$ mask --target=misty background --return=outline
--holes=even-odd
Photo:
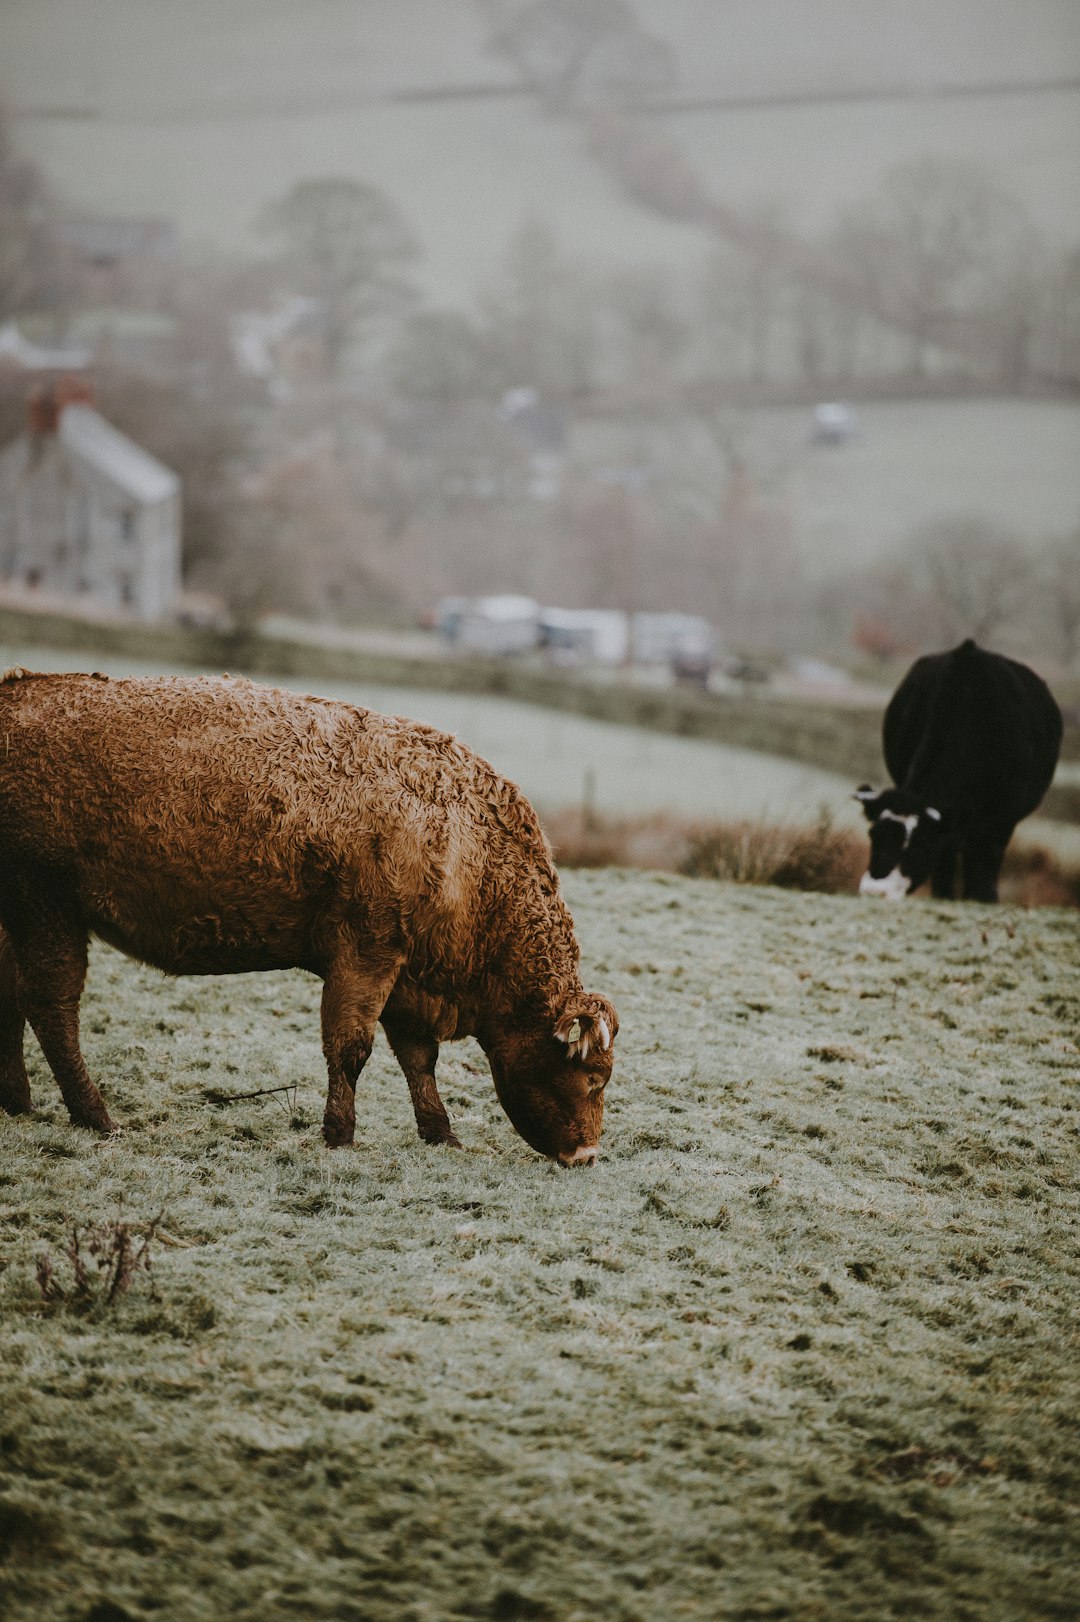
[[[18,346],[85,355],[98,410],[182,477],[184,609],[254,624],[274,612],[332,627],[431,625],[442,598],[514,592],[563,608],[686,611],[708,619],[730,664],[807,656],[891,670],[898,659],[969,633],[1066,673],[1080,654],[1080,15],[1072,0],[909,0],[883,8],[846,0],[188,0],[1,0],[0,38],[0,446],[22,430],[27,379]]]

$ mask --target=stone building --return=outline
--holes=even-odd
[[[88,387],[82,380],[61,381],[30,396],[26,432],[0,451],[0,582],[37,589],[51,598],[70,598],[147,620],[159,620],[174,610],[181,588],[181,479],[94,410]]]

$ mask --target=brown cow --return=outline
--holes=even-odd
[[[452,737],[418,723],[226,677],[119,679],[74,674],[40,675],[17,670],[0,680],[0,1105],[13,1115],[32,1107],[21,1047],[25,1020],[30,1020],[75,1123],[108,1132],[114,1125],[80,1055],[78,1017],[90,933],[166,972],[215,974],[301,967],[323,978],[322,1032],[329,1077],[323,1136],[333,1146],[351,1143],[355,1125],[354,1089],[380,1021],[409,1084],[420,1137],[457,1145],[433,1076],[440,1042],[475,1034],[488,1057],[498,1098],[514,1126],[535,1149],[568,1165],[595,1160],[618,1020],[609,1001],[581,990],[577,945],[546,840],[522,792]]]

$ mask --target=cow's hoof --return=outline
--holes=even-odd
[[[107,1112],[95,1113],[80,1115],[70,1114],[71,1123],[75,1126],[93,1131],[102,1136],[108,1136],[116,1133],[119,1129],[118,1125],[112,1119]]]
[[[354,1138],[354,1129],[335,1123],[324,1123],[323,1130],[323,1139],[327,1148],[334,1149],[353,1146]]]
[[[447,1123],[443,1122],[418,1124],[418,1135],[422,1141],[428,1144],[459,1149],[464,1146]]]
[[[21,1086],[6,1087],[0,1088],[0,1109],[10,1116],[18,1116],[32,1112],[32,1101],[28,1083]]]

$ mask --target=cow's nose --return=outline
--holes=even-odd
[[[596,1162],[599,1151],[597,1146],[581,1146],[571,1154],[559,1154],[558,1159],[565,1166],[592,1165]]]
[[[867,871],[863,876],[859,887],[861,895],[881,896],[891,900],[898,900],[905,896],[910,888],[910,879],[897,868],[882,879],[876,879]]]

